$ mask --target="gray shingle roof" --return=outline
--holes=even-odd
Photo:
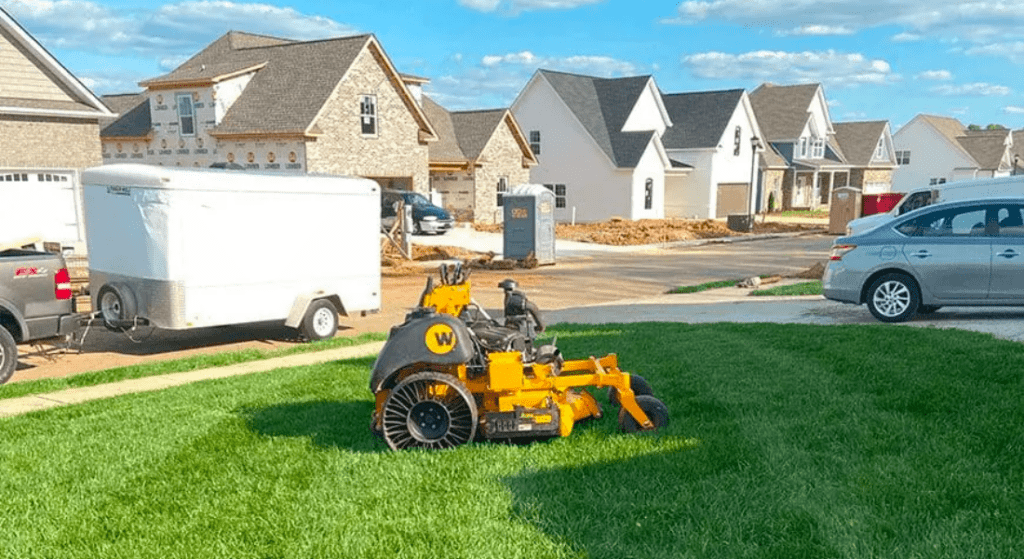
[[[760,128],[769,142],[797,140],[809,117],[808,110],[820,86],[819,84],[806,84],[786,86],[779,86],[771,84],[762,84],[750,94],[751,103]]]
[[[463,152],[459,145],[453,121],[451,115],[448,111],[424,94],[422,98],[422,107],[424,112],[434,128],[438,137],[437,141],[428,145],[429,159],[432,162],[464,162],[469,160]]]
[[[963,135],[956,138],[957,142],[973,157],[978,164],[980,169],[991,170],[999,169],[1006,151],[1005,143],[1010,130],[1003,130],[996,133]]]
[[[713,148],[717,147],[734,112],[745,90],[735,88],[734,90],[682,93],[661,95],[673,125],[667,129],[662,139],[665,149]]]
[[[360,53],[373,39],[372,34],[315,41],[295,41],[237,32],[229,32],[168,74],[139,84],[151,89],[186,84],[210,84],[226,77],[249,71],[256,71],[252,79],[212,133],[216,135],[251,135],[316,133],[315,120],[339,83]],[[411,107],[425,132],[432,132],[426,119]],[[410,106],[416,104],[409,99]]]
[[[148,96],[144,93],[135,94],[109,95],[101,97],[105,104],[113,111],[119,114],[118,118],[101,124],[101,137],[143,137],[148,135],[152,129],[151,114]]]
[[[423,109],[438,135],[438,141],[429,144],[429,158],[431,162],[469,162],[477,159],[506,117],[509,113],[509,109],[498,109],[450,112],[427,96],[423,95]],[[524,157],[532,157],[525,150]]]
[[[842,150],[848,162],[854,165],[866,167],[872,164],[878,142],[884,133],[888,121],[859,121],[834,124],[835,138]],[[880,164],[892,163],[887,161],[875,163]]]
[[[544,70],[538,71],[546,79],[600,147],[608,156],[617,168],[631,168],[636,166],[650,142],[655,132],[620,132],[646,85],[651,79],[650,75],[622,78],[601,78]]]

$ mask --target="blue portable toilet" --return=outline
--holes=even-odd
[[[542,185],[532,184],[524,184],[513,188],[503,196],[504,220],[503,255],[504,259],[526,259],[532,252],[539,264],[555,264],[555,229],[554,212],[556,200],[555,193]]]

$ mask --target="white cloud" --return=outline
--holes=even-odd
[[[900,78],[893,73],[889,64],[883,60],[871,60],[858,53],[840,53],[833,50],[821,51],[791,52],[762,50],[740,54],[730,54],[719,52],[708,52],[685,56],[680,61],[697,77],[707,79],[739,79],[758,82],[822,82],[834,87],[863,84],[887,84]]]
[[[604,2],[606,0],[458,0],[459,4],[467,8],[483,12],[493,12],[502,7],[506,13],[516,14],[526,11],[561,9],[574,9],[582,6]]]
[[[268,4],[221,1],[187,1],[163,5],[154,11],[134,10],[115,11],[86,0],[12,0],[4,6],[45,45],[51,48],[81,49],[110,54],[180,55],[192,54],[222,34],[233,29],[243,29],[250,32],[303,40],[349,35],[356,31],[352,27],[323,17],[303,14],[291,8],[284,8]]]
[[[685,0],[679,4],[675,16],[663,19],[664,23],[693,24],[710,20],[728,22],[746,27],[768,29],[782,35],[805,34],[832,34],[836,31],[855,33],[868,28],[893,27],[897,29],[891,40],[899,42],[930,38],[946,42],[958,40],[970,45],[980,46],[1024,40],[1024,12],[1019,1],[997,0],[935,0],[902,2],[897,5],[888,0],[833,0],[824,5],[818,0],[789,0],[782,2],[771,0]]]
[[[787,30],[777,32],[782,36],[834,36],[851,35],[855,32],[851,28],[844,26],[812,25],[807,25]]]
[[[629,75],[638,72],[634,64],[605,56],[598,56],[578,55],[566,57],[540,57],[528,51],[498,55],[486,55],[481,60],[482,67],[491,68],[502,66],[520,66],[532,72],[539,68],[564,71],[568,71],[601,77],[609,77]]]
[[[982,97],[993,96],[1004,96],[1009,95],[1012,91],[1009,87],[985,83],[969,83],[971,84],[949,85],[942,85],[931,88],[929,91],[935,94],[943,96],[978,96]]]
[[[947,81],[952,79],[953,77],[950,71],[946,70],[930,70],[919,73],[916,77],[919,79],[934,81]]]
[[[1024,107],[1014,106],[1007,106],[1003,109],[1005,113],[1012,114],[1024,114]]]

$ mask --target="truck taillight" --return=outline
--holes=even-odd
[[[841,260],[843,256],[851,251],[856,248],[856,245],[833,245],[831,251],[830,260],[835,261]]]
[[[55,297],[59,300],[68,300],[72,298],[72,292],[70,280],[70,275],[67,268],[62,268],[56,272],[54,276],[55,290]]]

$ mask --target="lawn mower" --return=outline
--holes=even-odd
[[[369,388],[376,395],[370,430],[394,450],[409,448],[446,449],[478,439],[510,441],[568,436],[578,420],[602,418],[602,407],[586,388],[606,389],[611,404],[619,407],[619,427],[625,432],[652,431],[668,425],[668,409],[652,393],[650,385],[641,377],[620,371],[615,354],[579,360],[565,360],[554,343],[537,345],[536,335],[545,329],[540,311],[511,278],[498,284],[504,291],[504,317],[495,320],[471,298],[470,269],[459,264],[442,266],[440,286],[430,276],[416,308],[406,315],[404,323],[394,326],[373,367]]]

